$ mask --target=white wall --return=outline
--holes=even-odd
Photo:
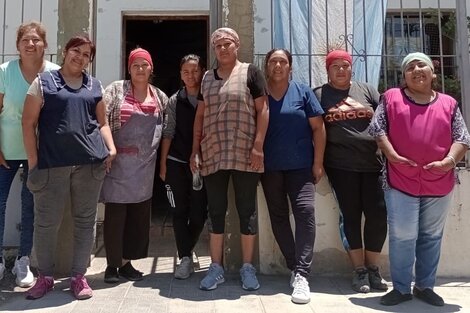
[[[188,14],[199,15],[204,14],[209,15],[210,5],[210,0],[188,0],[166,1],[144,0],[97,0],[97,7],[96,43],[97,47],[95,76],[100,79],[104,86],[117,79],[122,79],[123,75],[121,72],[122,59],[127,57],[122,55],[123,40],[122,17],[125,14],[140,15],[179,15]]]

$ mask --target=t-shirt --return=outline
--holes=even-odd
[[[381,155],[374,138],[369,135],[367,131],[375,109],[378,105],[380,96],[377,90],[370,85],[365,83],[353,81],[349,89],[345,90],[337,89],[328,84],[319,87],[314,90],[318,98],[325,113],[324,118],[327,135],[327,142],[324,163],[326,167],[358,172],[374,172],[379,171],[382,167],[382,160]]]
[[[19,59],[0,64],[0,93],[4,94],[3,103],[3,107],[0,113],[0,148],[6,160],[23,160],[27,158],[23,142],[22,126],[21,122],[24,104],[27,92],[30,85],[25,79],[21,71],[19,64]],[[46,61],[44,71],[60,68],[56,64]]]
[[[314,148],[312,141],[312,130],[308,119],[323,115],[323,111],[318,101],[310,88],[303,84],[291,81],[285,94],[279,101],[269,95],[269,124],[264,144],[265,166],[265,171],[284,170],[288,170],[312,167],[313,163]]]

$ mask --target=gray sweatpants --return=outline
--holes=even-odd
[[[59,228],[62,221],[64,208],[70,195],[72,216],[74,225],[73,236],[73,248],[72,275],[85,274],[91,251],[93,245],[98,197],[105,174],[104,163],[41,169],[34,168],[30,171],[27,184],[34,196],[35,208],[35,214],[33,243],[37,258],[39,273],[45,276],[53,276],[57,238]]]

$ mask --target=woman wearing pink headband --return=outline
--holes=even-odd
[[[163,122],[163,116],[167,103],[167,96],[159,89],[149,83],[154,67],[150,53],[142,48],[138,48],[130,52],[128,60],[128,70],[130,74],[130,80],[122,80],[111,83],[104,92],[103,98],[107,106],[107,116],[118,153],[111,169],[104,181],[100,197],[100,201],[105,203],[104,239],[108,265],[105,272],[104,281],[108,283],[118,283],[120,276],[133,281],[142,279],[143,273],[135,269],[129,261],[147,257],[149,241],[149,235],[151,202],[157,151],[161,138]]]
[[[325,152],[325,169],[337,199],[341,213],[341,225],[340,230],[344,245],[354,269],[352,283],[352,289],[358,292],[367,293],[370,289],[387,290],[387,286],[383,280],[378,269],[379,258],[386,236],[387,229],[386,218],[386,211],[379,179],[383,162],[374,139],[366,133],[373,114],[379,102],[379,94],[375,88],[365,83],[352,81],[352,56],[345,50],[333,50],[326,56],[326,67],[328,75],[328,83],[314,90],[325,112],[324,118],[327,135],[327,144]],[[363,231],[361,223],[363,214],[365,218]]]

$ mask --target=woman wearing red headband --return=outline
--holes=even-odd
[[[128,69],[131,79],[112,82],[106,89],[103,98],[107,106],[107,116],[118,153],[112,168],[105,178],[100,199],[105,205],[104,238],[108,265],[105,272],[104,281],[108,283],[118,283],[120,276],[133,281],[142,279],[143,273],[135,269],[129,261],[147,257],[149,240],[151,201],[157,152],[162,132],[164,110],[167,104],[167,96],[159,89],[149,83],[150,77],[154,68],[151,56],[148,51],[138,48],[130,52],[128,60]]]
[[[365,83],[351,81],[352,73],[352,59],[350,54],[343,50],[333,50],[326,56],[326,66],[329,82],[314,90],[325,112],[324,117],[327,134],[327,144],[325,152],[325,169],[337,199],[342,215],[342,225],[341,229],[344,245],[354,268],[352,284],[352,289],[358,292],[367,293],[371,288],[379,290],[387,290],[387,286],[380,275],[377,264],[387,234],[386,211],[379,177],[382,166],[382,158],[374,140],[367,132],[373,113],[379,102],[379,94],[376,89]],[[364,231],[361,225],[363,214],[365,218]]]

